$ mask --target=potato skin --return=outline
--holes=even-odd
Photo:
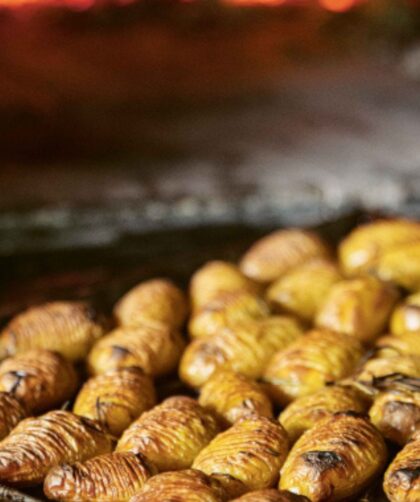
[[[279,420],[287,432],[291,442],[295,442],[305,431],[311,428],[321,420],[338,412],[349,412],[364,413],[367,409],[367,402],[358,391],[350,387],[338,386],[328,386],[311,395],[301,397],[290,404],[287,407],[279,416]]]
[[[312,502],[331,501],[336,501],[350,498],[356,495],[370,483],[375,477],[381,473],[387,458],[387,450],[382,437],[373,425],[366,419],[357,415],[340,413],[324,419],[302,435],[293,447],[281,471],[280,488],[308,497]]]
[[[340,282],[332,287],[317,315],[316,320],[317,326],[329,329],[356,337],[364,343],[371,343],[384,329],[398,297],[397,291],[391,286],[374,277],[367,276]]]
[[[116,501],[121,502],[129,501],[131,497],[137,493],[148,479],[157,473],[156,468],[141,454],[136,454],[129,452],[115,452],[98,456],[84,462],[78,462],[74,464],[62,464],[50,470],[44,482],[44,492],[50,499],[65,502],[112,502]]]
[[[356,338],[327,330],[317,329],[310,332],[282,351],[277,352],[271,359],[263,375],[263,379],[268,385],[270,394],[275,401],[285,406],[295,399],[314,393],[329,383],[337,381],[351,374],[362,356],[362,346]]]
[[[384,280],[392,282],[411,291],[418,291],[420,288],[420,240],[418,241],[409,243],[393,248],[382,255],[379,260],[375,271],[378,276]]]
[[[80,302],[52,302],[30,308],[13,318],[0,335],[0,342],[1,352],[9,356],[35,349],[44,349],[58,352],[67,359],[74,361],[82,360],[87,354],[94,342],[104,334],[104,328],[94,309],[86,303]]]
[[[117,451],[129,451],[142,453],[161,471],[177,470],[189,468],[199,451],[206,446],[219,431],[219,427],[215,418],[192,398],[181,396],[176,396],[167,399],[151,410],[146,412],[125,431],[117,445]]]
[[[56,410],[36,418],[28,418],[20,422],[0,444],[0,481],[9,484],[20,486],[28,486],[42,483],[49,470],[62,462],[73,463],[77,461],[82,461],[101,454],[110,452],[112,448],[112,440],[101,428],[98,424],[84,417],[79,417],[71,412]]]
[[[153,279],[141,283],[134,287],[123,296],[117,303],[114,308],[114,316],[119,325],[135,327],[139,325],[150,323],[162,323],[174,329],[179,329],[184,325],[188,310],[188,302],[183,292],[170,281],[165,279]]]
[[[337,265],[333,262],[326,259],[320,258],[311,260],[292,270],[276,281],[270,286],[266,294],[266,299],[271,307],[280,312],[288,312],[297,316],[305,321],[311,322],[315,317],[325,298],[332,286],[342,278]]]
[[[189,469],[180,471],[161,473],[148,480],[140,492],[131,499],[130,502],[222,502],[226,500],[225,493],[219,483],[197,470]]]
[[[384,252],[388,251],[399,245],[418,240],[420,240],[420,223],[404,219],[386,219],[384,220],[378,220],[371,223],[359,226],[348,235],[341,243],[339,247],[339,255],[341,266],[345,274],[351,276],[366,272],[372,269]]]
[[[0,392],[0,441],[7,436],[15,426],[27,416],[27,412],[26,410],[19,400],[9,393],[4,392]]]
[[[238,498],[233,500],[232,502],[309,502],[308,498],[285,491],[281,491],[274,489],[267,489],[265,490],[261,490],[250,492]]]
[[[389,466],[385,474],[383,486],[385,492],[390,502],[417,502],[420,498],[420,430],[418,430],[407,444],[396,456]]]
[[[21,401],[30,413],[39,414],[61,405],[66,401],[72,398],[77,389],[78,383],[78,377],[71,363],[57,353],[39,349],[26,352],[7,359],[0,364],[0,391],[9,392]]]
[[[133,367],[109,372],[89,379],[84,385],[77,396],[73,409],[74,413],[97,421],[114,436],[119,437],[126,428],[145,411],[153,407],[156,403],[156,395],[153,381],[139,368]]]
[[[88,365],[90,373],[95,375],[127,367],[137,366],[143,369],[146,374],[153,376],[160,376],[165,375],[175,370],[185,344],[181,334],[163,325],[144,325],[136,327],[126,327],[116,329],[97,342],[88,355]]]
[[[258,415],[272,418],[273,415],[271,402],[263,390],[261,386],[252,380],[238,373],[228,370],[221,369],[214,373],[202,388],[200,393],[199,402],[202,406],[209,409],[224,420],[228,424],[232,424],[242,418],[252,415]]]
[[[184,382],[193,387],[200,387],[205,383],[215,370],[221,368],[230,369],[249,377],[255,379],[261,376],[268,361],[273,353],[285,347],[296,340],[303,332],[299,323],[291,317],[283,316],[273,316],[263,320],[238,324],[225,329],[219,334],[209,337],[204,337],[197,339],[190,343],[185,351],[181,360],[179,372],[181,378]]]
[[[277,482],[280,469],[286,458],[288,450],[288,440],[286,432],[277,421],[264,417],[255,416],[240,420],[226,431],[220,434],[205,448],[199,454],[193,463],[193,467],[209,475],[217,473],[227,474],[243,482],[249,490],[257,490],[271,487]]]
[[[420,292],[409,296],[399,305],[395,309],[391,318],[391,333],[398,336],[404,335],[406,333],[420,333]]]

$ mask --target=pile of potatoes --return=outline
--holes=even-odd
[[[0,483],[21,488],[41,485],[50,500],[73,502],[312,502],[354,500],[379,480],[390,502],[420,502],[420,222],[401,219],[383,219],[356,228],[334,250],[314,232],[300,229],[278,230],[255,243],[236,264],[217,260],[203,265],[191,278],[188,296],[168,279],[153,279],[137,285],[115,304],[112,324],[84,302],[55,302],[33,307],[13,318],[0,334]],[[159,400],[156,383],[179,378],[189,391]]]

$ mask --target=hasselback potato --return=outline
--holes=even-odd
[[[217,474],[226,474],[243,482],[248,490],[254,490],[272,487],[278,479],[279,471],[285,460],[288,450],[288,440],[286,432],[278,422],[272,419],[254,416],[240,420],[225,432],[221,433],[214,439],[198,455],[194,461],[193,468],[200,470],[208,475]]]
[[[388,251],[381,256],[378,262],[376,269],[376,274],[384,280],[391,281],[400,286],[412,291],[418,291],[420,288],[420,240],[418,241],[409,243],[399,246]]]
[[[138,366],[151,376],[160,376],[172,372],[176,367],[184,346],[184,341],[180,333],[162,325],[155,324],[130,327],[118,328],[98,341],[89,354],[88,359],[88,365],[91,374],[98,374],[126,367]]]
[[[239,419],[254,414],[268,417],[272,417],[272,404],[260,385],[254,381],[242,375],[230,370],[220,369],[214,373],[201,389],[199,402],[202,406],[211,410],[217,415],[222,418],[228,423],[232,424]]]
[[[201,387],[217,368],[228,368],[251,378],[260,378],[269,359],[273,353],[285,347],[300,337],[303,331],[299,323],[292,318],[284,316],[273,316],[263,320],[236,324],[237,325],[225,329],[219,334],[209,337],[203,337],[195,340],[189,344],[182,357],[179,370],[181,379],[186,383],[194,387]]]
[[[44,482],[44,491],[48,498],[64,502],[128,502],[132,496],[138,492],[149,478],[157,473],[156,468],[142,455],[129,452],[115,452],[98,456],[84,462],[78,462],[74,464],[62,464],[50,470]]]
[[[212,414],[200,406],[194,399],[183,396],[175,396],[167,399],[151,410],[146,412],[125,431],[118,443],[117,451],[129,451],[142,453],[156,465],[159,471],[177,470],[189,468],[197,455],[211,440],[220,431],[216,420]]]
[[[290,492],[284,490],[280,491],[275,489],[264,489],[266,490],[261,490],[250,492],[238,498],[233,500],[232,502],[310,502],[306,497],[294,494]]]
[[[280,488],[306,496],[313,502],[344,500],[355,496],[371,482],[375,477],[381,473],[387,458],[387,451],[383,439],[376,429],[367,419],[351,413],[344,414],[340,413],[326,418],[302,435],[294,445],[281,471]]]
[[[309,322],[314,319],[326,296],[333,285],[341,280],[341,275],[336,264],[329,260],[320,258],[311,260],[292,270],[279,279],[270,286],[266,295],[267,300],[274,309],[280,312],[285,311],[296,315],[300,318]]]
[[[286,405],[296,398],[312,394],[327,384],[341,379],[351,374],[360,360],[362,353],[361,343],[354,337],[321,329],[310,331],[310,332],[285,349],[276,353],[271,359],[263,375],[263,379],[268,385],[270,393],[279,404]]]
[[[114,308],[114,315],[118,323],[123,326],[136,326],[149,323],[162,323],[174,329],[178,329],[182,327],[187,315],[188,307],[187,300],[182,291],[169,280],[161,279],[154,279],[139,284],[125,294],[117,303]]]
[[[376,341],[375,346],[379,351],[380,354],[397,355],[410,355],[420,357],[420,333],[408,332],[397,336],[391,335],[381,337]]]
[[[73,361],[83,359],[94,342],[103,335],[104,329],[94,309],[90,306],[81,302],[53,302],[30,308],[13,318],[0,335],[0,353],[7,355],[12,355],[34,349],[45,349],[58,352],[66,358]]]
[[[0,444],[0,482],[21,486],[41,484],[50,469],[63,462],[72,463],[85,460],[101,454],[110,452],[112,448],[111,438],[107,435],[97,423],[86,418],[78,416],[70,412],[56,410],[36,418],[28,418],[20,422]]]
[[[153,407],[156,402],[155,390],[152,380],[140,368],[132,367],[109,372],[89,379],[81,389],[76,399],[73,410],[76,414],[96,420],[102,424],[105,429],[115,436],[120,436],[127,427],[145,411]]]
[[[287,406],[285,410],[280,414],[279,420],[287,432],[291,442],[295,442],[305,431],[311,428],[321,420],[338,412],[353,412],[364,413],[367,409],[367,403],[364,397],[355,388],[335,385],[324,388],[313,394],[299,398]]]
[[[391,502],[418,502],[420,499],[420,429],[413,436],[405,447],[399,452],[386,471],[383,484],[385,493]]]
[[[357,337],[363,342],[370,343],[382,332],[386,325],[398,296],[397,291],[391,286],[374,277],[366,276],[340,282],[332,286],[316,318],[316,325],[322,327]]]
[[[391,332],[396,335],[402,335],[406,333],[416,333],[420,334],[420,292],[409,296],[395,309],[391,318]]]
[[[358,372],[353,377],[358,381],[370,385],[374,385],[376,380],[395,375],[401,375],[407,377],[420,378],[420,357],[405,355],[392,355],[379,353],[378,356],[366,361]]]
[[[0,364],[0,391],[10,392],[24,404],[28,412],[38,414],[60,406],[66,401],[72,398],[77,389],[78,383],[78,377],[71,363],[57,353],[39,349],[26,352],[7,359]]]
[[[6,392],[0,392],[0,440],[6,437],[17,424],[27,416],[27,411],[18,399],[11,394]]]

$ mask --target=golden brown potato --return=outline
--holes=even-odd
[[[0,391],[10,392],[24,404],[28,412],[38,414],[60,406],[66,401],[72,398],[77,389],[78,383],[78,377],[71,363],[59,354],[54,352],[39,349],[26,352],[7,359],[0,364]]]
[[[398,354],[403,355],[411,355],[420,357],[420,333],[414,333],[408,332],[397,336],[390,335],[381,337],[375,342],[375,347],[378,348],[381,354],[385,354],[394,355]]]
[[[223,261],[210,261],[195,272],[192,277],[190,284],[190,294],[193,312],[203,307],[221,295],[238,291],[246,291],[252,294],[257,294],[260,288],[252,281],[243,275],[237,266],[231,263]]]
[[[156,465],[159,471],[186,469],[190,467],[194,459],[201,449],[205,447],[219,431],[216,419],[193,399],[185,396],[175,396],[167,399],[151,410],[146,412],[125,431],[117,445],[117,451],[129,451],[142,453]]]
[[[129,326],[134,327],[149,323],[162,323],[174,329],[180,329],[184,323],[188,312],[188,303],[184,293],[169,280],[161,279],[154,279],[139,284],[125,294],[117,303],[114,308],[114,315],[118,323],[123,326]]]
[[[375,269],[376,274],[383,280],[390,281],[400,286],[412,291],[418,291],[420,288],[420,241],[405,244],[394,248],[388,251],[381,256]]]
[[[420,292],[409,296],[395,309],[391,318],[391,333],[398,336],[408,333],[420,333]]]
[[[78,395],[73,408],[74,413],[96,420],[101,423],[103,427],[115,436],[119,437],[127,427],[145,411],[153,407],[156,403],[155,389],[152,380],[140,368],[132,367],[109,372],[89,379],[84,385]]]
[[[197,470],[190,469],[181,471],[161,473],[148,480],[140,492],[132,498],[130,502],[224,502],[226,499],[225,493],[221,485],[216,481]]]
[[[293,447],[282,469],[280,484],[281,489],[289,490],[296,494],[305,495],[313,502],[344,500],[355,496],[371,482],[375,477],[381,473],[387,458],[387,451],[382,437],[373,425],[366,419],[351,413],[340,413],[324,419],[302,435]]]
[[[271,418],[273,416],[271,403],[261,386],[254,381],[238,373],[225,369],[220,369],[214,373],[202,388],[200,394],[199,403],[204,407],[210,409],[213,413],[222,418],[227,424],[232,424],[239,419],[252,415],[259,415]]]
[[[271,285],[267,292],[266,297],[269,303],[275,310],[289,312],[308,322],[313,320],[324,301],[326,296],[333,285],[341,280],[341,275],[336,264],[329,260],[321,258],[308,261],[300,266],[293,269]]]
[[[287,432],[291,442],[295,442],[305,431],[311,428],[321,420],[338,412],[349,412],[364,413],[367,409],[367,402],[357,390],[351,387],[339,386],[328,386],[311,395],[301,397],[290,404],[287,407],[280,415],[279,420]]]
[[[263,320],[237,324],[214,336],[199,338],[190,343],[183,355],[180,365],[180,377],[184,382],[193,387],[200,387],[206,382],[216,369],[223,368],[230,369],[249,377],[255,379],[261,376],[270,357],[273,353],[285,347],[302,335],[302,328],[296,320],[285,316],[273,316]]]
[[[10,356],[33,349],[44,349],[58,352],[66,358],[73,361],[85,358],[93,343],[104,334],[104,329],[96,313],[92,307],[82,302],[52,302],[31,308],[13,318],[0,335],[0,352]]]
[[[274,489],[264,489],[266,490],[261,490],[250,492],[236,499],[231,502],[309,502],[309,499],[303,496],[297,495],[287,491],[281,491]]]
[[[377,357],[372,358],[365,362],[359,371],[355,374],[354,378],[359,382],[369,385],[375,385],[376,380],[395,375],[401,375],[407,377],[420,378],[420,358],[415,356],[403,355],[390,355],[386,354],[382,355],[379,353]]]
[[[98,456],[84,462],[78,462],[74,464],[62,464],[50,470],[44,482],[44,491],[48,498],[63,502],[128,502],[142,487],[148,479],[157,473],[156,469],[143,455],[129,452],[115,452]]]
[[[241,271],[249,278],[261,283],[268,283],[277,279],[282,276],[293,268],[312,258],[319,257],[326,257],[330,254],[328,248],[318,235],[312,232],[300,229],[277,230],[254,243],[241,259],[240,266]]]
[[[175,370],[185,344],[181,334],[163,325],[155,325],[146,325],[135,327],[127,327],[116,329],[98,341],[91,351],[88,357],[89,370],[91,374],[100,374],[108,371],[135,366],[142,368],[146,374],[153,376],[159,376],[167,374]]]
[[[265,318],[269,316],[269,311],[268,307],[264,301],[255,295],[246,291],[237,291],[233,293],[226,293],[219,296],[197,311],[191,318],[189,325],[189,332],[192,337],[200,337],[216,335],[226,327],[233,326],[238,323],[244,323]]]
[[[366,276],[337,283],[331,289],[318,313],[316,320],[317,326],[354,336],[366,343],[372,342],[385,328],[393,307],[398,297],[397,291],[391,286],[373,277]]]
[[[0,440],[6,437],[17,424],[27,416],[26,410],[19,400],[9,393],[4,392],[0,392]]]
[[[355,337],[320,329],[311,331],[307,334],[282,351],[277,352],[271,359],[263,375],[263,380],[267,383],[271,396],[280,404],[284,406],[295,399],[304,396],[314,393],[329,383],[337,381],[351,374],[362,356],[362,347],[360,343]]]
[[[409,442],[396,456],[388,468],[385,474],[383,488],[390,502],[418,502],[420,499],[420,429],[413,436]]]
[[[42,483],[49,470],[62,462],[73,463],[77,461],[83,461],[101,454],[110,452],[112,448],[112,440],[101,428],[98,423],[66,411],[52,411],[42,416],[35,418],[28,418],[20,422],[0,444],[0,482],[21,486],[27,486]]]
[[[368,224],[360,226],[351,232],[341,243],[339,247],[339,255],[342,268],[346,275],[356,275],[371,270],[375,265],[384,252],[388,251],[399,245],[420,240],[420,223],[413,221],[402,219],[390,219],[386,220],[378,220]]]

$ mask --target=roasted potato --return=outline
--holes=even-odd
[[[0,441],[7,436],[15,426],[27,416],[27,411],[19,400],[11,394],[6,392],[0,392]]]
[[[98,316],[92,307],[82,302],[52,302],[31,308],[13,318],[0,335],[0,352],[5,356],[15,355],[33,349],[44,349],[58,352],[66,358],[73,361],[80,360],[85,357],[95,341],[103,335],[104,331],[102,323],[98,320]]]
[[[420,357],[420,333],[407,332],[398,336],[390,335],[381,337],[376,341],[375,346],[381,354],[397,355],[395,354],[414,356]]]
[[[409,296],[399,305],[395,309],[391,318],[391,333],[398,336],[408,333],[416,333],[420,334],[420,292]]]
[[[240,420],[226,431],[218,435],[198,455],[194,461],[193,468],[200,470],[208,475],[217,473],[226,474],[243,482],[248,490],[257,490],[271,487],[277,482],[280,469],[287,455],[288,449],[288,440],[286,432],[278,422],[272,419],[254,416]]]
[[[142,453],[156,465],[159,471],[179,470],[189,468],[197,455],[211,440],[219,431],[218,423],[211,413],[200,406],[194,399],[183,396],[175,396],[167,399],[151,410],[146,412],[125,431],[117,445],[117,451],[131,451],[135,453]]]
[[[333,501],[348,499],[355,496],[371,482],[384,468],[387,457],[387,450],[381,435],[371,423],[366,419],[351,413],[339,413],[324,419],[302,435],[294,445],[281,471],[280,488],[298,494],[307,496],[312,502]]]
[[[173,472],[168,472],[160,474],[148,480],[138,494],[132,498],[130,502],[224,502],[226,500],[226,494],[221,485],[215,480],[207,476],[198,470],[189,469]]]
[[[420,499],[420,429],[413,436],[409,442],[397,455],[388,468],[385,474],[383,488],[390,502],[418,502]]]
[[[375,273],[383,280],[390,281],[410,291],[416,291],[420,290],[420,239],[419,241],[408,243],[394,248],[386,252],[381,256],[375,269]]]
[[[400,245],[420,240],[420,223],[413,221],[402,219],[390,219],[386,220],[378,220],[368,224],[360,226],[351,232],[341,243],[339,247],[339,255],[342,268],[346,275],[355,275],[369,271],[375,267],[380,257],[386,252]]]
[[[216,335],[226,327],[233,326],[238,323],[244,323],[265,318],[269,316],[269,308],[263,300],[254,294],[247,291],[237,291],[232,293],[226,293],[219,296],[197,311],[191,318],[189,324],[189,334],[194,338]]]
[[[274,281],[295,267],[302,264],[309,259],[319,257],[327,257],[330,253],[328,248],[318,235],[309,231],[298,229],[288,229],[286,230],[278,230],[264,237],[252,245],[242,258],[240,264],[240,269],[247,277],[260,283],[268,283]]]
[[[156,403],[155,389],[152,380],[140,368],[132,367],[113,371],[93,377],[86,382],[80,391],[76,399],[73,410],[76,414],[97,420],[113,435],[119,437],[126,428],[145,411],[153,407]]]
[[[26,352],[7,359],[0,364],[0,391],[10,392],[24,404],[29,413],[38,414],[60,406],[66,401],[72,398],[78,388],[78,377],[71,363],[57,353],[45,350],[38,349]]]
[[[188,303],[184,293],[169,280],[161,279],[154,279],[139,284],[125,294],[117,303],[114,308],[114,315],[119,325],[135,327],[139,325],[151,323],[162,323],[173,329],[180,329],[184,323],[188,312]]]
[[[267,291],[266,298],[272,308],[280,312],[289,312],[308,322],[312,322],[323,303],[326,296],[333,285],[341,280],[341,275],[336,264],[330,260],[321,258],[308,261],[300,266],[293,269],[271,285]]]
[[[340,282],[332,286],[316,318],[317,326],[329,329],[356,337],[365,343],[371,343],[385,328],[394,305],[398,297],[397,291],[390,285],[370,276],[366,276]]]
[[[252,415],[259,415],[271,418],[273,416],[271,403],[261,386],[254,381],[242,375],[227,369],[220,369],[214,373],[202,388],[200,394],[199,403],[204,407],[209,409],[227,423],[232,424],[239,419]]]
[[[326,385],[339,380],[349,375],[353,372],[363,353],[361,343],[354,337],[322,329],[311,331],[285,349],[276,353],[271,359],[267,366],[262,379],[267,383],[270,394],[276,402],[284,406],[295,399],[312,394]]]
[[[261,490],[250,492],[238,498],[233,500],[232,502],[309,502],[309,499],[303,496],[297,495],[287,491],[281,491],[274,489],[264,489],[266,490]]]
[[[287,432],[291,442],[295,442],[304,432],[326,417],[331,416],[339,412],[352,412],[363,413],[367,411],[368,404],[365,397],[354,388],[343,386],[335,385],[323,388],[316,393],[299,398],[287,406],[287,408],[279,415],[279,420]]]
[[[284,316],[273,316],[263,320],[236,324],[211,337],[204,337],[194,340],[186,349],[180,362],[180,377],[184,382],[193,387],[200,387],[206,382],[216,369],[223,368],[231,369],[251,378],[260,378],[271,355],[278,350],[282,349],[301,336],[303,331],[298,322],[292,318]]]
[[[407,377],[420,378],[420,358],[415,356],[403,355],[390,355],[386,354],[382,355],[379,353],[377,357],[367,360],[360,369],[354,376],[357,381],[369,385],[375,385],[376,380],[395,375],[401,375]]]
[[[154,376],[162,376],[175,370],[185,344],[181,334],[163,325],[145,325],[134,327],[127,327],[116,329],[98,341],[89,354],[88,359],[88,366],[91,374],[99,374],[126,367],[138,366],[143,369],[145,373]]]
[[[142,487],[147,480],[158,472],[155,467],[140,453],[122,452],[115,452],[98,456],[84,462],[78,462],[74,464],[62,464],[51,469],[44,482],[44,491],[48,498],[63,502],[128,502]]]
[[[52,411],[40,417],[23,419],[0,444],[0,481],[9,484],[20,486],[36,485],[42,483],[49,470],[63,462],[72,463],[85,460],[101,454],[110,452],[112,448],[112,440],[97,423],[88,419],[66,411]]]

